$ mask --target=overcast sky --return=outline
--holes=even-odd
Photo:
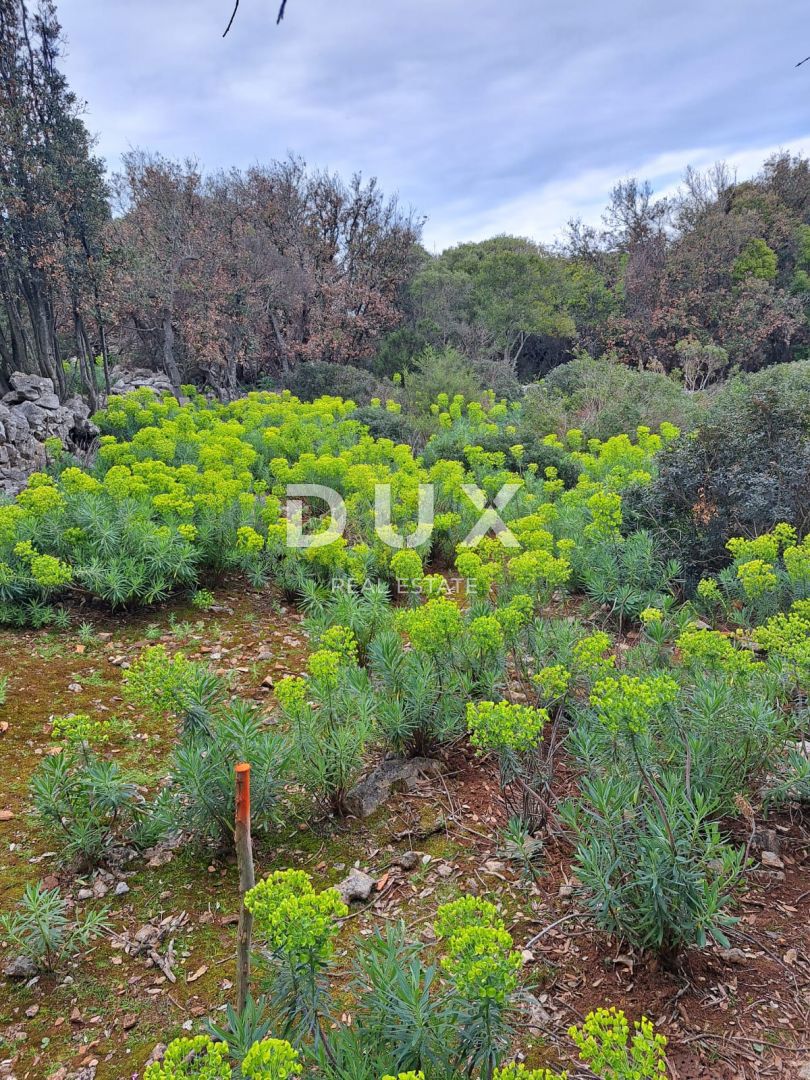
[[[756,172],[764,158],[781,147],[810,152],[810,65],[793,66],[810,52],[810,11],[806,0],[450,0],[288,0],[287,18],[275,27],[276,0],[242,0],[232,31],[222,40],[233,0],[56,0],[68,43],[67,72],[73,86],[88,105],[87,120],[111,169],[128,148],[150,149],[174,157],[195,156],[205,167],[244,166],[296,153],[314,165],[377,176],[386,190],[428,217],[424,239],[431,250],[504,231],[551,241],[573,215],[596,221],[612,184],[628,175],[648,178],[662,192],[673,186],[687,164],[706,166],[721,158],[735,164],[741,177]]]

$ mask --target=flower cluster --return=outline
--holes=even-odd
[[[51,735],[54,740],[61,741],[73,746],[77,746],[82,744],[93,745],[106,743],[109,739],[111,734],[109,721],[94,720],[87,714],[81,713],[54,717],[52,721]]]
[[[358,659],[358,643],[354,632],[348,627],[337,624],[325,630],[320,636],[319,645],[321,649],[337,654],[342,664],[356,664]]]
[[[538,692],[542,700],[549,703],[557,701],[564,697],[568,690],[571,680],[571,673],[561,664],[555,664],[544,667],[534,675],[532,680],[538,688]]]
[[[273,1038],[265,1038],[250,1047],[240,1066],[241,1076],[247,1080],[288,1080],[304,1072],[297,1051],[286,1041]]]
[[[442,959],[442,967],[455,989],[462,997],[484,1005],[505,1006],[517,987],[517,973],[521,966],[521,955],[512,950],[513,943],[493,905],[473,897],[464,897],[438,909],[434,930],[439,938],[447,941],[447,953]]]
[[[533,1069],[521,1063],[516,1063],[500,1068],[496,1068],[493,1073],[493,1080],[567,1080],[568,1076],[567,1072],[557,1073],[545,1068]]]
[[[763,625],[754,630],[754,640],[771,654],[778,657],[796,670],[799,686],[810,687],[810,601],[796,601],[789,613],[780,613],[770,619]]]
[[[692,628],[684,631],[675,641],[684,663],[711,671],[720,671],[730,675],[747,676],[762,666],[755,659],[750,651],[738,648],[733,643],[731,639],[719,631]]]
[[[467,704],[467,725],[472,745],[483,751],[525,753],[538,745],[549,717],[545,709],[511,703],[504,700],[497,703],[491,701],[471,702]]]
[[[144,1080],[204,1080],[230,1080],[232,1070],[227,1059],[227,1049],[224,1044],[215,1042],[207,1036],[202,1035],[191,1038],[177,1038],[168,1045],[162,1062],[154,1062],[147,1067],[144,1074]]]
[[[461,634],[463,627],[463,617],[459,606],[444,597],[437,597],[416,608],[398,613],[398,625],[407,632],[413,646],[432,655],[440,655],[452,647]]]
[[[652,1023],[645,1017],[634,1023],[632,1037],[629,1023],[624,1012],[613,1007],[609,1009],[601,1008],[589,1014],[581,1027],[572,1027],[568,1034],[578,1047],[580,1059],[597,1075],[615,1080],[661,1080],[667,1073],[665,1054],[667,1042],[665,1037],[656,1033]]]
[[[348,915],[348,909],[334,888],[316,892],[308,875],[303,871],[290,869],[275,872],[260,882],[245,894],[245,905],[254,917],[256,929],[273,951],[295,963],[325,963],[331,955],[334,939],[338,931],[337,921]]]
[[[675,701],[678,694],[678,684],[669,676],[663,675],[641,678],[622,674],[617,678],[611,677],[602,679],[596,682],[590,695],[590,701],[605,726],[614,734],[626,731],[632,735],[641,734],[648,729],[650,717],[664,706]]]

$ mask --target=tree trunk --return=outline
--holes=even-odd
[[[166,314],[163,318],[162,326],[163,334],[163,360],[164,370],[171,382],[175,394],[179,399],[180,393],[180,372],[174,356],[174,331],[170,314]]]

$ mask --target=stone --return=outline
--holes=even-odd
[[[0,403],[0,491],[10,495],[16,494],[24,487],[30,472],[43,469],[48,462],[44,444],[47,439],[57,438],[69,452],[86,456],[100,431],[90,420],[90,408],[81,398],[74,396],[61,405],[50,379],[15,372],[10,379],[11,391],[5,395]]]
[[[125,895],[131,891],[128,885],[125,881],[120,881],[115,885],[114,895],[119,896]]]
[[[34,977],[37,973],[37,968],[33,961],[28,957],[23,955],[19,955],[10,959],[5,965],[3,969],[3,973],[7,979],[18,981],[27,980]]]
[[[762,865],[770,869],[780,870],[784,869],[784,863],[775,853],[768,850],[761,851],[761,859]]]
[[[407,851],[396,856],[392,860],[391,865],[398,867],[406,871],[413,871],[419,864],[421,857],[421,853],[414,851]]]
[[[145,1066],[162,1061],[165,1055],[167,1049],[167,1045],[163,1043],[158,1043],[151,1052],[145,1064]]]
[[[718,949],[718,955],[727,963],[741,966],[748,963],[748,958],[744,952],[738,948]]]
[[[345,879],[336,886],[339,893],[344,903],[349,904],[354,901],[367,901],[376,884],[376,880],[368,874],[354,867]]]
[[[346,795],[346,807],[349,813],[356,817],[365,818],[374,813],[393,793],[413,790],[420,780],[441,776],[441,764],[433,759],[424,758],[402,759],[394,758],[386,761],[376,768]]]

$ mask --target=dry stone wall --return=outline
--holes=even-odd
[[[98,429],[90,419],[90,409],[80,397],[72,397],[61,404],[50,379],[39,376],[16,372],[10,378],[11,389],[0,401],[0,491],[12,496],[23,488],[30,473],[44,468],[46,461],[45,441],[50,438],[59,438],[66,450],[86,454],[98,434]]]

